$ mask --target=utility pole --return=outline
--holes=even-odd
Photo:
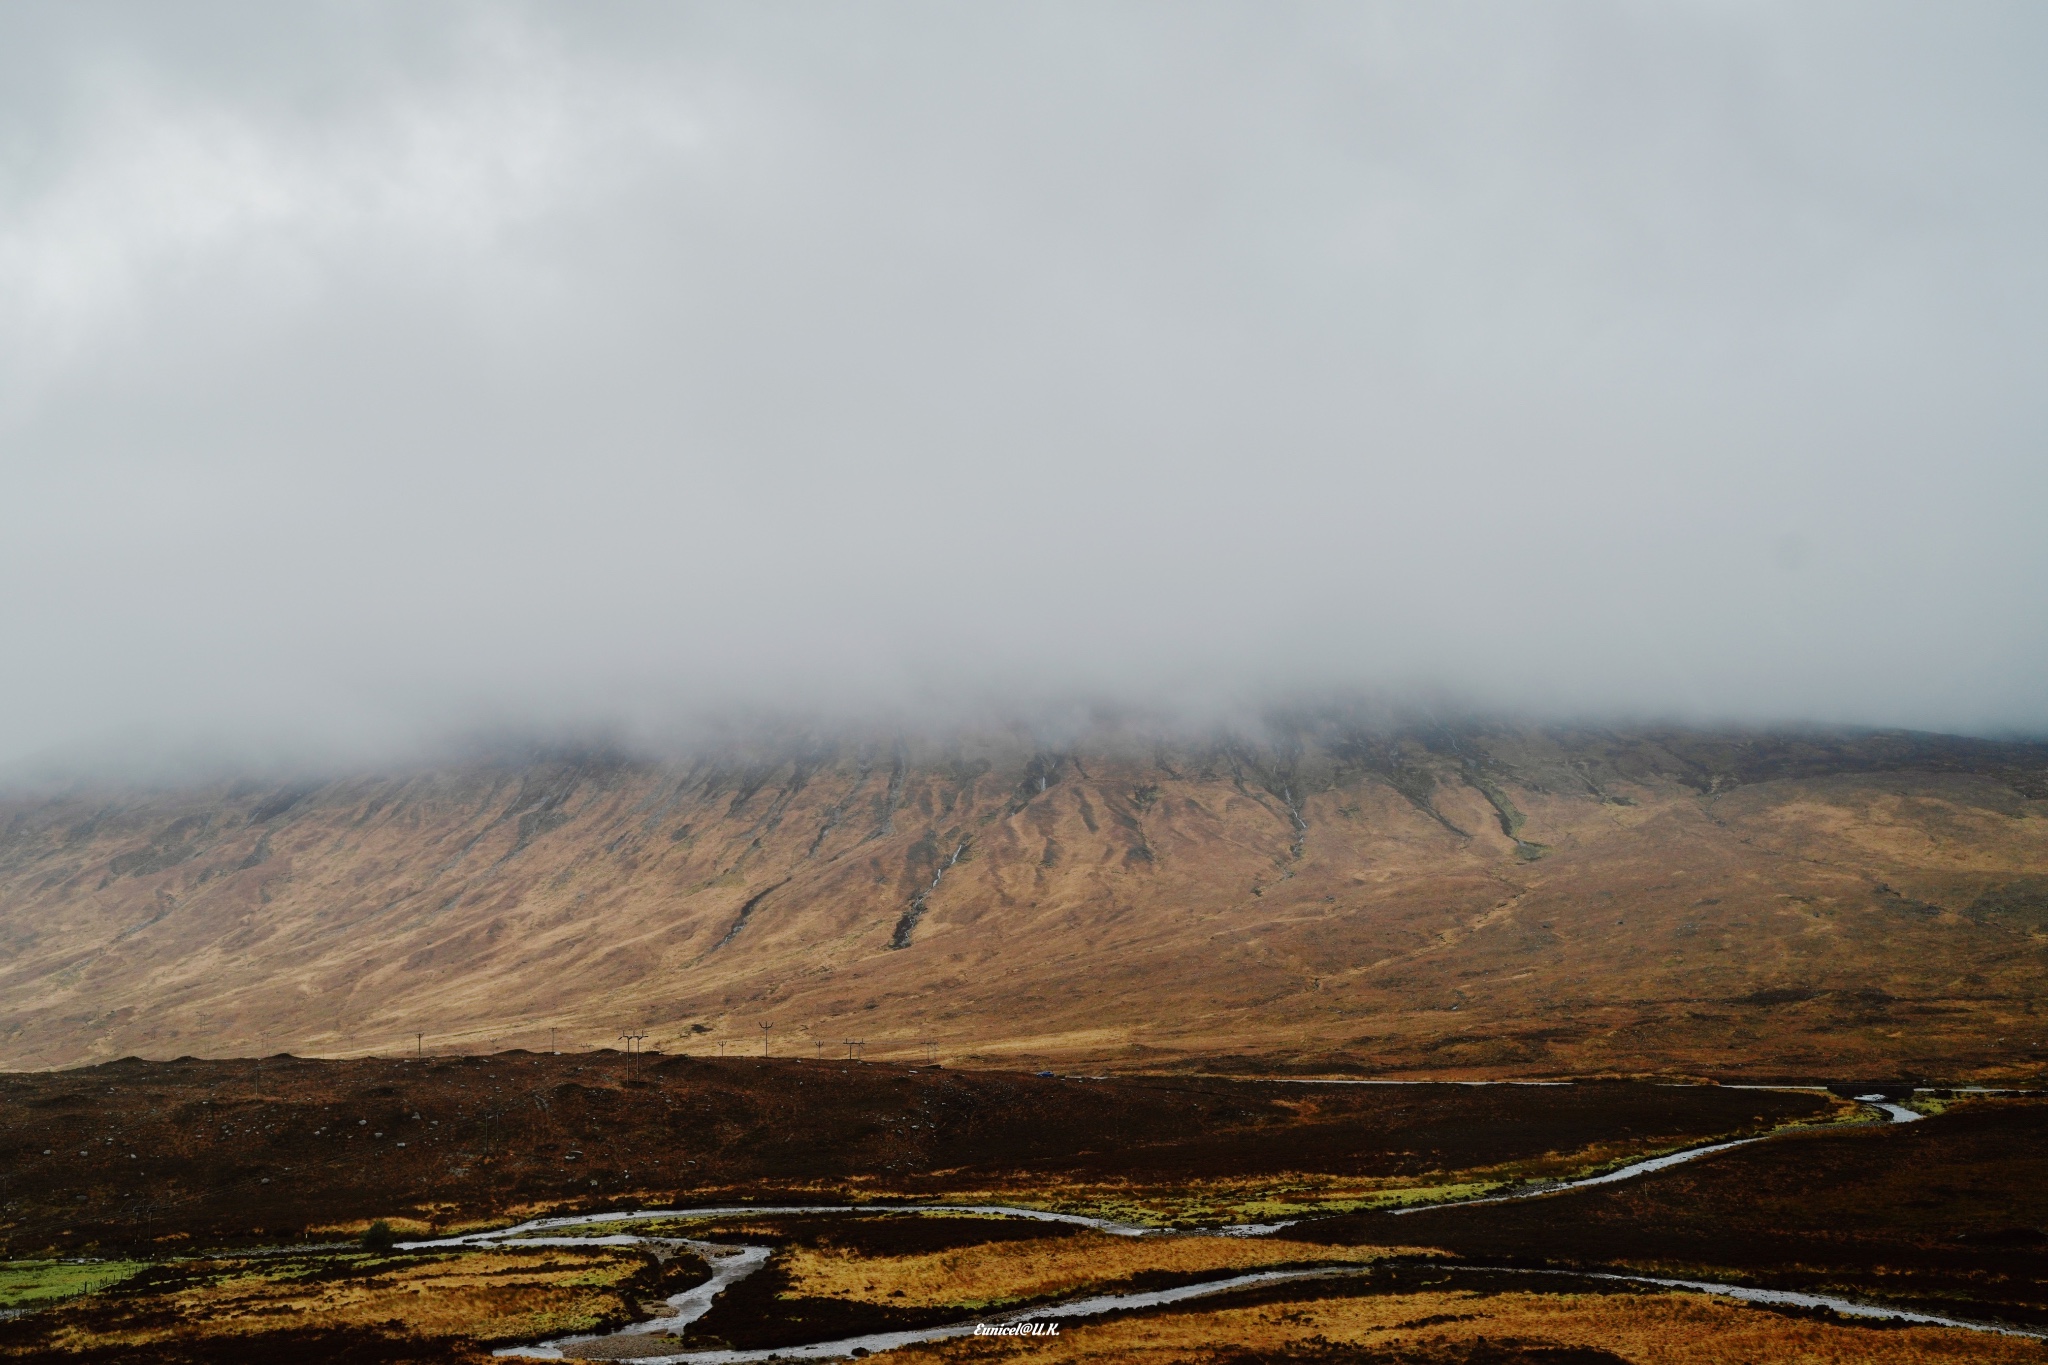
[[[763,1053],[764,1059],[770,1055],[770,1035],[773,1025],[767,1022],[763,1022],[758,1026],[762,1029],[763,1045]]]
[[[857,1060],[856,1053],[864,1048],[864,1039],[844,1039],[843,1042],[847,1049],[848,1060]]]
[[[416,1031],[416,1060],[423,1060],[423,1032]]]

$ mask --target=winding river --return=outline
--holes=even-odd
[[[1164,1229],[1103,1218],[996,1204],[830,1204],[773,1206],[741,1205],[629,1211],[535,1219],[500,1230],[398,1244],[402,1249],[424,1250],[495,1246],[648,1246],[660,1253],[688,1252],[704,1260],[712,1275],[706,1282],[665,1300],[666,1313],[610,1333],[571,1336],[493,1352],[499,1357],[537,1359],[626,1359],[645,1365],[746,1365],[759,1361],[840,1359],[1023,1324],[1043,1324],[1037,1331],[1054,1330],[1060,1322],[1116,1312],[1157,1307],[1264,1285],[1366,1274],[1370,1269],[1356,1265],[1243,1273],[1163,1290],[1089,1296],[932,1327],[877,1333],[804,1345],[744,1350],[673,1350],[673,1336],[706,1314],[721,1291],[765,1265],[773,1252],[769,1247],[713,1242],[650,1231],[566,1234],[564,1230],[656,1222],[788,1216],[873,1215],[978,1215],[1060,1223],[1125,1237],[1260,1237],[1293,1225],[1293,1220],[1190,1230]],[[1460,1263],[1440,1267],[1450,1273],[1475,1271],[1624,1282],[1721,1296],[1751,1303],[1824,1309],[1849,1316],[2043,1339],[2046,1333],[1951,1318],[1829,1296],[1720,1283],[1611,1273],[1476,1266]],[[1639,1161],[1598,1175],[1475,1199],[1391,1209],[1397,1215],[1547,1196],[1634,1178],[1776,1136],[1766,1135],[1700,1146]],[[1894,1123],[1914,1122],[1923,1116],[1878,1095],[1857,1097]]]

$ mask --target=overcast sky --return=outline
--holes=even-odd
[[[1333,687],[1433,692],[1524,710],[2048,730],[2048,9],[2038,4],[1238,4],[15,4],[0,25],[0,760],[137,735],[372,747],[484,724],[641,722],[734,706],[921,707],[967,697],[1239,698]]]

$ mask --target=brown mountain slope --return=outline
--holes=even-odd
[[[430,1047],[607,1043],[632,1030],[671,1050],[729,1045],[790,1051],[861,1036],[872,1054],[913,1055],[922,1037],[961,1060],[1342,1066],[1416,1075],[1660,1069],[1755,1075],[1926,1074],[1950,1079],[2033,1074],[2048,946],[2048,747],[1900,734],[1787,736],[1470,727],[1370,732],[1318,719],[1280,727],[1267,741],[1157,745],[1113,738],[1052,751],[1017,739],[782,744],[665,765],[588,754],[314,784],[19,798],[0,806],[0,1064],[41,1067],[120,1055],[394,1051],[424,1030]]]

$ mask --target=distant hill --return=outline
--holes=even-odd
[[[1400,1076],[1657,1070],[1735,1075],[2034,1076],[2048,1038],[2048,746],[1903,733],[1760,733],[1461,725],[1370,726],[1299,715],[1248,739],[1162,742],[1113,733],[1052,748],[1003,732],[954,739],[790,739],[661,763],[612,753],[552,754],[333,781],[28,795],[0,801],[0,1065],[51,1066],[131,1054],[355,1053],[457,1047],[610,1045],[627,1032],[672,1051],[768,1047],[782,1054],[864,1037],[868,1053],[997,1063],[1333,1070]]]

